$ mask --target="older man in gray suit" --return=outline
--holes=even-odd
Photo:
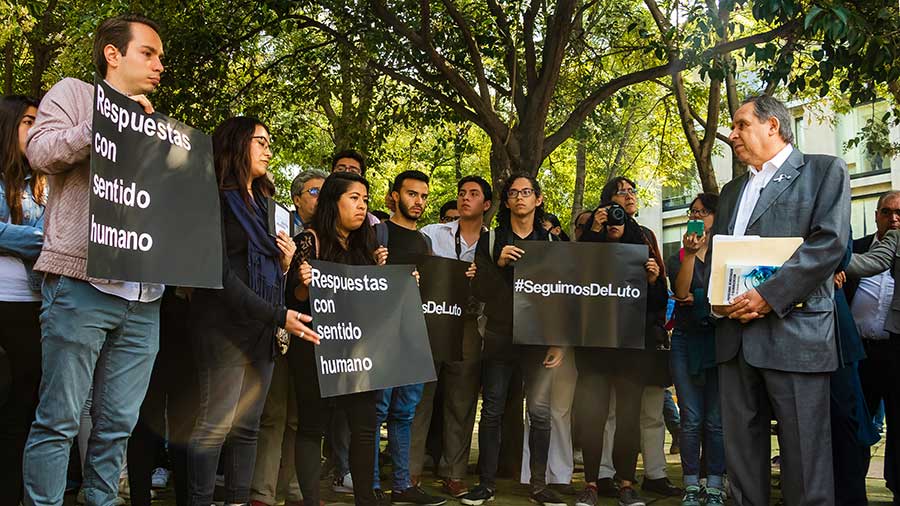
[[[762,505],[770,503],[770,419],[774,416],[780,427],[781,482],[786,505],[834,505],[829,413],[829,373],[838,367],[833,296],[833,274],[844,253],[849,232],[850,190],[846,163],[832,156],[804,154],[793,148],[792,117],[780,101],[765,95],[747,99],[735,114],[730,136],[736,156],[749,165],[748,172],[725,185],[720,195],[719,208],[711,234],[802,237],[804,242],[788,261],[767,281],[732,301],[732,305],[713,308],[716,314],[727,317],[718,320],[716,337],[727,467],[735,502],[742,505]]]

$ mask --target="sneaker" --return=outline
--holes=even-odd
[[[578,496],[575,503],[575,506],[596,506],[598,499],[597,488],[593,485],[586,485],[583,491]]]
[[[480,506],[486,502],[494,501],[495,491],[480,484],[459,499],[461,503],[467,506]]]
[[[611,478],[602,478],[597,481],[597,492],[598,496],[603,497],[607,497],[614,498],[618,497],[618,489],[613,479]]]
[[[697,485],[690,485],[685,487],[683,496],[681,501],[682,506],[701,506],[701,500],[702,492],[701,488]]]
[[[541,506],[566,506],[566,503],[556,491],[546,487],[533,490],[529,498],[530,501]]]
[[[83,488],[79,490],[76,496],[76,503],[80,505],[86,504],[86,501]],[[113,502],[113,506],[123,506],[126,504],[126,500],[120,496],[116,496]]]
[[[165,488],[167,485],[169,479],[170,473],[167,469],[161,467],[157,467],[153,472],[151,478],[151,482],[152,488]]]
[[[390,500],[384,493],[381,489],[374,489],[373,494],[375,498],[375,504],[381,506],[390,504]]]
[[[351,474],[349,473],[335,479],[332,483],[332,490],[337,493],[352,494],[353,492],[353,483]]]
[[[463,480],[447,479],[442,482],[442,492],[455,498],[459,498],[465,495],[469,492],[468,488]]]
[[[440,506],[446,503],[446,499],[442,497],[432,496],[426,493],[419,486],[413,486],[401,491],[393,491],[391,495],[391,504],[408,504],[428,506]]]
[[[724,492],[716,488],[707,488],[705,495],[705,504],[708,506],[724,506],[726,497]]]
[[[627,486],[620,489],[618,497],[618,506],[646,506],[646,501],[640,497],[632,487]]]
[[[647,479],[645,478],[642,484],[641,488],[643,491],[655,493],[660,495],[673,497],[682,495],[683,491],[682,489],[672,484],[668,478],[652,479]]]

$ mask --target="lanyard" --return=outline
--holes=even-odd
[[[457,260],[461,260],[461,254],[462,250],[461,241],[461,232],[458,226],[455,235],[455,249]]]

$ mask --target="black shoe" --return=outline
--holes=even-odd
[[[545,487],[543,488],[533,490],[529,498],[531,502],[543,506],[567,506],[565,501],[560,496],[560,495],[550,488]]]
[[[647,479],[645,478],[640,489],[647,492],[651,492],[665,496],[681,496],[683,492],[681,488],[674,486],[667,478],[653,479]]]
[[[374,489],[373,492],[375,498],[375,502],[378,506],[382,506],[389,505],[391,501],[384,493],[381,489]]]
[[[613,479],[611,478],[602,478],[597,481],[597,492],[598,496],[603,497],[609,497],[614,498],[618,497],[619,491]]]
[[[572,496],[576,496],[578,493],[574,486],[570,484],[565,484],[561,483],[559,484],[550,484],[548,485],[550,489],[562,495]]]
[[[583,491],[579,495],[576,499],[575,506],[596,506],[598,499],[597,488],[591,485],[586,485]]]
[[[479,484],[466,494],[459,499],[461,503],[467,506],[480,506],[486,502],[489,502],[494,500],[495,491],[483,485]]]
[[[638,495],[634,489],[629,486],[619,489],[618,500],[618,506],[646,506],[646,501]]]
[[[441,497],[432,496],[425,493],[419,486],[413,486],[401,491],[393,491],[391,495],[391,504],[410,504],[428,506],[440,506],[446,503],[446,499]]]

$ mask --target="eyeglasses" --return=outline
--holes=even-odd
[[[253,139],[265,150],[271,151],[271,145],[269,139],[263,136],[252,136],[251,139]]]
[[[443,223],[450,223],[455,221],[459,219],[459,217],[457,216],[445,216],[440,218],[440,222]]]
[[[536,192],[530,188],[526,188],[521,190],[511,189],[507,191],[507,197],[511,199],[515,199],[521,195],[524,199],[525,198],[529,197]]]
[[[699,217],[703,218],[708,216],[712,213],[710,210],[705,208],[697,209],[691,208],[686,211],[687,216],[692,217]]]
[[[630,195],[633,196],[637,193],[635,189],[633,188],[624,188],[626,189],[617,190],[615,194],[622,197]]]
[[[360,175],[361,173],[361,168],[355,165],[339,164],[334,167],[333,172],[351,172]]]
[[[892,215],[895,217],[900,218],[900,209],[892,209],[885,207],[879,210],[880,214],[883,216],[888,216]]]
[[[313,187],[306,190],[302,190],[300,193],[301,196],[303,193],[307,193],[311,196],[316,197],[319,195],[320,191],[320,187]]]

